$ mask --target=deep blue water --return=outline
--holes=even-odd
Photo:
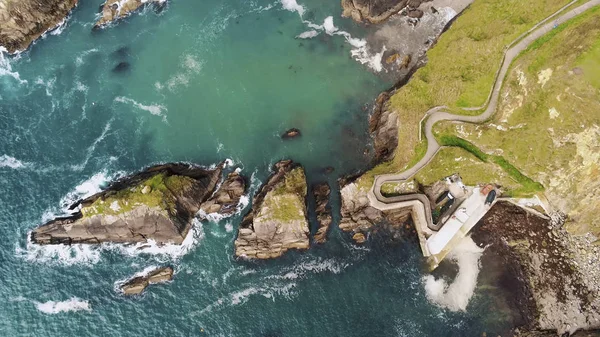
[[[149,8],[106,30],[91,31],[100,1],[81,1],[59,34],[49,34],[17,58],[0,58],[0,237],[0,336],[470,336],[504,329],[507,319],[488,309],[494,304],[477,292],[467,312],[452,313],[430,304],[424,295],[419,247],[408,240],[393,241],[383,235],[358,248],[333,225],[330,242],[305,253],[292,252],[277,261],[257,262],[237,261],[232,256],[236,229],[241,215],[216,223],[197,224],[192,242],[186,249],[154,254],[134,252],[122,247],[36,247],[27,243],[27,233],[52,216],[60,214],[69,202],[96,189],[114,176],[133,172],[158,162],[187,161],[209,166],[230,157],[252,180],[253,192],[267,176],[269,167],[280,158],[291,158],[305,165],[310,182],[327,179],[334,185],[336,177],[364,168],[368,161],[367,107],[377,94],[391,85],[350,57],[351,46],[344,37],[322,34],[308,41],[294,38],[308,29],[296,12],[283,9],[280,2],[220,0],[172,1],[160,13]],[[115,283],[149,266],[173,264],[177,271],[173,282],[148,288],[141,297],[127,298],[115,291]],[[339,1],[306,0],[304,18],[320,25],[326,17],[333,16],[335,25],[360,39],[365,30],[340,16]],[[292,126],[302,130],[303,138],[283,143],[278,135]],[[325,166],[335,166],[335,173],[325,178],[320,172]],[[121,62],[123,71],[112,70]],[[334,192],[334,204],[340,204]]]

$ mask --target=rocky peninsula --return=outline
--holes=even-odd
[[[79,0],[23,0],[19,1],[7,0],[0,0],[0,46],[5,48],[11,54],[26,50],[32,43],[47,31],[54,28],[63,22],[70,12],[77,4]]]
[[[289,249],[309,249],[309,230],[306,205],[307,185],[304,170],[300,165],[290,160],[284,160],[274,164],[273,173],[254,197],[252,209],[246,214],[239,227],[238,236],[235,242],[235,255],[239,257],[265,259],[280,257]]]
[[[194,217],[199,210],[204,209],[214,213],[231,214],[245,189],[245,181],[238,175],[230,175],[217,190],[222,174],[222,166],[209,169],[182,163],[153,166],[131,176],[120,179],[114,182],[105,190],[78,202],[70,207],[76,211],[72,216],[54,219],[31,232],[32,242],[39,244],[73,244],[77,243],[98,244],[103,242],[130,243],[147,242],[151,240],[159,244],[173,243],[178,244],[182,243],[190,228]]]
[[[126,295],[137,295],[142,293],[149,285],[154,284],[167,282],[173,279],[174,269],[170,267],[163,267],[154,269],[150,271],[141,273],[141,274],[130,279],[119,285],[120,290]]]

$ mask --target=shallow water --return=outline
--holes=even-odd
[[[265,336],[468,336],[504,330],[509,322],[487,310],[492,304],[476,293],[466,312],[453,313],[428,303],[424,292],[420,258],[416,244],[377,237],[365,247],[356,247],[334,227],[330,242],[305,253],[291,253],[276,261],[245,262],[232,259],[233,241],[240,216],[214,223],[198,224],[184,251],[171,247],[168,254],[149,254],[117,246],[93,247],[35,247],[27,244],[27,233],[40,223],[60,213],[70,201],[95,191],[110,179],[159,162],[187,161],[208,165],[230,158],[252,179],[253,192],[267,176],[269,166],[281,158],[291,158],[304,164],[310,181],[329,179],[364,168],[368,161],[367,104],[390,85],[351,57],[352,46],[344,36],[321,33],[313,39],[301,40],[294,37],[309,30],[307,20],[321,26],[327,16],[334,16],[334,25],[360,39],[365,34],[362,28],[340,17],[339,1],[304,1],[304,14],[284,9],[280,2],[256,1],[172,1],[159,13],[150,8],[109,29],[91,31],[100,1],[82,1],[59,33],[48,34],[28,51],[10,60],[4,55],[0,62],[0,235],[4,238],[0,243],[0,336],[150,335]],[[177,270],[173,283],[151,287],[139,298],[126,298],[114,291],[115,283],[149,266],[173,263]],[[292,126],[301,129],[303,137],[284,143],[278,136]],[[335,166],[336,172],[327,178],[320,173],[325,166]]]

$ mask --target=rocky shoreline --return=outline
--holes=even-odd
[[[56,27],[62,23],[74,7],[78,4],[78,0],[63,0],[59,1],[51,0],[24,0],[20,1],[0,0],[0,47],[4,47],[10,54],[18,53],[27,49],[32,43],[46,32]]]
[[[99,18],[95,24],[94,28],[101,28],[109,24],[127,17],[144,6],[151,5],[161,6],[165,4],[167,0],[107,0],[104,4]]]
[[[245,181],[238,175],[230,175],[217,190],[222,173],[222,165],[212,169],[181,163],[153,166],[134,175],[120,179],[112,183],[106,190],[79,201],[69,208],[76,211],[73,215],[52,220],[31,232],[31,242],[39,244],[98,244],[103,242],[130,243],[147,242],[151,240],[159,244],[173,243],[178,244],[182,243],[191,227],[192,221],[197,212],[203,209],[224,215],[230,215],[245,190]]]

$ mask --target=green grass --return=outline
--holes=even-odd
[[[168,213],[174,213],[175,199],[173,193],[177,193],[188,186],[190,186],[195,180],[189,177],[173,175],[168,176],[164,173],[159,173],[147,179],[136,186],[117,191],[109,194],[103,198],[99,198],[90,205],[83,207],[81,211],[84,216],[101,215],[119,215],[131,211],[137,207],[144,205],[153,208],[159,208]],[[151,187],[151,191],[145,194],[141,191],[147,186]],[[117,211],[110,206],[114,204],[118,206]]]
[[[513,196],[517,196],[531,195],[544,190],[544,188],[542,184],[533,180],[520,172],[518,169],[503,157],[498,155],[489,155],[485,153],[474,144],[462,138],[452,135],[442,135],[439,139],[439,145],[446,146],[459,147],[470,153],[482,162],[490,162],[496,164],[522,187],[507,193]]]
[[[268,219],[284,222],[288,222],[305,219],[305,209],[304,198],[306,197],[307,189],[306,178],[302,167],[297,167],[287,173],[283,182],[280,182],[276,188],[267,194],[264,201],[264,205],[268,212]]]
[[[478,112],[463,111],[457,108],[483,105],[487,99],[506,46],[521,34],[568,3],[568,0],[534,0],[526,2],[514,0],[476,0],[441,37],[437,44],[427,53],[428,64],[416,72],[408,84],[398,90],[391,98],[391,106],[399,113],[399,143],[390,172],[398,172],[411,163],[416,162],[420,154],[416,150],[418,142],[419,122],[427,110],[435,106],[446,105],[453,111],[466,114],[473,114]]]

